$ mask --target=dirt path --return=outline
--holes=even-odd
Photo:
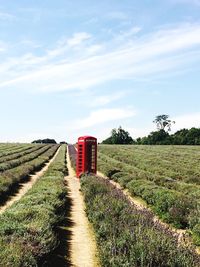
[[[74,267],[94,267],[99,266],[97,258],[97,253],[96,244],[93,232],[91,227],[86,216],[84,202],[82,194],[80,190],[80,180],[75,177],[75,173],[71,166],[69,155],[67,152],[67,158],[69,175],[66,178],[68,186],[69,196],[72,200],[72,205],[71,216],[70,220],[72,221],[72,226],[70,230],[72,234],[70,245],[71,262]]]
[[[58,153],[60,149],[59,147],[57,151],[51,160],[47,163],[45,165],[41,170],[37,172],[33,175],[30,175],[30,181],[23,183],[21,183],[19,184],[20,188],[18,192],[13,196],[10,197],[3,206],[0,206],[0,214],[1,214],[14,203],[17,201],[29,191],[38,179],[39,178],[46,172],[49,166],[54,160]]]

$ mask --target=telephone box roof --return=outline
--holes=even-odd
[[[78,140],[81,139],[95,139],[96,141],[96,138],[92,136],[82,136],[78,138]]]

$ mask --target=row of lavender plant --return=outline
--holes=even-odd
[[[9,170],[4,171],[0,176],[0,203],[2,203],[7,199],[9,195],[15,191],[19,184],[21,182],[29,179],[30,175],[36,171],[40,170],[45,164],[48,161],[53,157],[57,150],[59,146],[60,145],[52,145],[54,146],[49,146],[49,149],[45,147],[43,148],[47,151],[45,151],[32,160],[24,163],[16,167]]]
[[[192,246],[184,244],[184,246],[180,245],[176,236],[173,235],[171,231],[154,222],[153,217],[154,217],[153,213],[147,210],[137,210],[123,194],[120,190],[117,189],[104,179],[96,176],[86,176],[81,178],[81,187],[84,195],[86,206],[86,210],[88,217],[94,228],[101,262],[102,266],[110,267],[108,266],[116,267],[120,266],[147,267],[163,266],[168,267],[176,266],[181,267],[195,267],[200,266],[200,259],[196,254]]]
[[[77,152],[74,146],[74,145],[69,144],[68,146],[68,150],[71,163],[73,169],[75,170],[76,168],[76,162]]]
[[[68,203],[66,196],[67,191],[64,185],[64,177],[67,173],[66,162],[66,146],[62,145],[55,159],[44,174],[23,197],[4,212],[0,217],[0,266],[4,267],[35,266],[58,266],[57,264],[51,265],[48,258],[49,255],[54,252],[61,242],[58,233],[58,226],[63,224]]]
[[[108,156],[102,153],[98,153],[98,169],[111,179],[116,181],[122,186],[128,189],[132,196],[138,196],[145,200],[146,202],[159,217],[166,222],[169,223],[178,228],[185,229],[192,235],[194,243],[198,246],[200,245],[200,199],[198,196],[200,192],[196,184],[196,190],[192,191],[189,184],[187,186],[188,190],[190,187],[190,194],[185,192],[184,190],[177,191],[173,188],[174,182],[172,181],[170,182],[171,188],[166,187],[166,184],[159,184],[155,181],[151,179],[148,180],[143,174],[144,171],[137,169],[137,173],[135,170],[135,166],[127,164],[123,161],[123,154],[117,154],[121,159],[120,161],[115,159],[113,155]],[[124,157],[124,161],[127,159]]]

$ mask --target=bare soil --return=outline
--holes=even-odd
[[[14,203],[22,198],[32,187],[35,183],[47,170],[49,166],[54,160],[58,153],[60,148],[59,148],[51,160],[47,162],[43,168],[39,171],[32,175],[30,175],[30,179],[28,182],[20,183],[19,185],[20,189],[18,191],[15,195],[11,196],[10,197],[1,207],[0,205],[0,214],[1,214]]]
[[[92,227],[89,223],[85,212],[85,208],[83,196],[80,190],[80,180],[75,177],[75,173],[71,166],[69,155],[67,152],[67,157],[68,169],[69,175],[64,179],[67,181],[69,196],[72,201],[72,205],[71,209],[70,220],[72,221],[72,225],[70,229],[71,233],[70,250],[70,255],[72,266],[77,267],[94,267],[99,266],[95,239]]]

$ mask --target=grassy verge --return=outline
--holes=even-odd
[[[64,181],[64,176],[66,173],[66,146],[62,146],[57,156],[54,161],[50,166],[48,170],[36,183],[21,200],[16,203],[10,208],[5,211],[0,217],[0,266],[5,267],[34,266],[39,266],[38,263],[41,262],[43,257],[45,257],[55,249],[59,244],[56,228],[63,220],[66,206],[66,189],[63,185]]]
[[[192,247],[185,247],[179,246],[178,242],[172,234],[153,222],[153,213],[146,211],[139,211],[134,208],[122,193],[108,182],[103,179],[91,176],[86,176],[81,179],[81,186],[85,199],[87,215],[95,230],[99,253],[102,266],[111,267],[125,266],[140,267],[150,267],[161,266],[170,267],[174,266],[183,267],[196,267],[200,264],[199,259],[195,254]]]

